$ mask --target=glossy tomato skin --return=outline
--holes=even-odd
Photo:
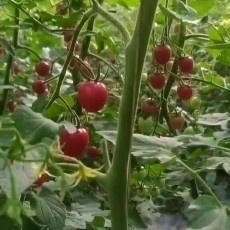
[[[177,93],[178,95],[181,100],[186,101],[191,99],[193,95],[193,91],[191,87],[192,86],[187,85],[183,85],[179,87],[178,86]]]
[[[152,87],[153,88],[159,90],[163,89],[166,83],[166,75],[162,73],[157,73],[159,74],[155,74],[151,76],[150,77],[150,83]]]
[[[45,92],[49,90],[48,89],[45,83],[43,82],[45,81],[39,80],[38,80],[34,82],[33,81],[32,88],[35,93],[37,93],[37,95],[41,95],[45,93],[47,93]]]
[[[194,65],[194,61],[192,57],[185,57],[179,60],[179,68],[182,73],[187,74],[191,74],[193,73]]]
[[[179,130],[183,129],[185,124],[185,120],[183,116],[181,115],[177,115],[179,116],[174,116],[169,118],[169,123],[172,129],[175,130]]]
[[[39,75],[37,76],[45,77],[49,76],[51,73],[51,68],[49,63],[45,61],[42,61],[38,62],[35,66],[35,72]]]
[[[100,149],[95,146],[91,146],[87,149],[87,153],[89,157],[94,158],[98,157],[100,154]]]
[[[156,62],[160,65],[164,65],[171,59],[172,53],[171,47],[169,45],[165,44],[166,45],[161,45],[156,47],[154,51],[154,55]]]
[[[60,141],[61,149],[65,155],[72,157],[78,158],[82,157],[83,154],[89,143],[89,134],[87,130],[83,128],[78,128],[74,133],[70,133],[66,130],[63,130],[60,136]]]
[[[87,112],[93,112],[95,113],[99,111],[104,107],[108,100],[108,90],[105,84],[98,82],[94,82],[90,81],[92,82],[87,82],[80,85],[78,91],[78,97],[79,103],[83,109],[84,108]]]

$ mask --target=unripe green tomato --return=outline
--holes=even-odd
[[[192,126],[188,126],[184,131],[183,134],[186,135],[191,135],[195,134],[194,130]]]
[[[147,188],[144,188],[142,192],[143,196],[146,196],[144,197],[149,196],[150,196],[151,192],[152,191]]]
[[[194,119],[197,120],[198,120],[199,116],[202,115],[200,111],[198,110],[194,110],[192,116],[193,114]]]
[[[142,81],[145,82],[148,80],[148,76],[147,73],[142,73]]]
[[[159,188],[157,187],[156,187],[151,190],[151,194],[153,197],[157,197],[160,196],[161,193]]]
[[[196,97],[192,99],[190,103],[192,108],[195,109],[199,109],[201,105],[201,100],[198,98]]]
[[[133,173],[133,178],[138,181],[144,180],[147,175],[147,172],[145,168],[144,168],[140,170],[135,170]]]
[[[161,188],[165,186],[165,178],[161,178],[160,180],[159,178],[158,185],[160,188]]]
[[[150,134],[152,130],[153,124],[152,118],[150,117],[149,117],[145,119],[143,117],[139,117],[138,122],[138,126],[141,133],[146,134]]]

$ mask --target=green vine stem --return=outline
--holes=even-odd
[[[168,112],[167,99],[169,95],[171,89],[175,81],[175,76],[173,75],[176,75],[178,67],[178,61],[176,58],[173,63],[173,65],[167,83],[165,87],[163,96],[164,100],[162,103],[161,111],[159,119],[160,123],[163,123],[163,118],[165,118],[171,132],[174,133],[171,128],[169,122],[169,116]],[[180,27],[181,28],[180,31],[179,38],[177,46],[178,47],[177,52],[177,56],[181,56],[180,55],[184,46],[185,40],[185,36],[184,36],[186,28],[183,22],[181,22]]]
[[[182,80],[187,80],[201,82],[206,84],[211,85],[215,87],[223,90],[230,91],[230,88],[227,88],[216,84],[210,81],[204,80],[199,78],[191,77],[183,77]]]
[[[200,178],[200,175],[186,164],[178,158],[177,157],[177,162],[179,163],[191,173],[197,180],[198,181],[199,181],[206,190],[216,201],[219,206],[221,207],[224,205],[221,202],[214,193],[208,185],[202,178],[201,176]]]
[[[124,80],[121,74],[107,61],[103,58],[96,54],[89,52],[88,51],[87,56],[90,56],[97,59],[102,62],[103,62],[113,70],[120,79],[121,77],[122,83]]]
[[[200,39],[208,41],[210,40],[208,35],[204,34],[187,34],[189,35],[185,35],[185,40],[192,39]]]
[[[101,142],[101,146],[103,157],[104,162],[105,166],[105,170],[106,172],[110,169],[111,165],[111,163],[108,150],[107,140],[104,140],[104,138]]]
[[[46,107],[47,110],[59,96],[61,87],[69,64],[73,56],[74,48],[80,32],[82,28],[88,19],[94,14],[94,10],[92,9],[88,11],[83,15],[83,16],[75,31],[74,32],[72,42],[68,53],[62,69],[60,74],[58,82],[53,94],[49,102]]]
[[[128,209],[127,205],[128,199],[128,180],[132,136],[133,132],[136,113],[139,94],[142,71],[151,32],[156,9],[158,5],[158,1],[142,0],[139,11],[135,29],[132,38],[125,51],[125,75],[124,84],[121,103],[120,104],[119,113],[118,130],[114,156],[111,167],[107,175],[107,186],[112,222],[112,230],[128,230]]]
[[[14,21],[15,27],[13,33],[12,44],[13,48],[17,46],[19,29],[19,19],[20,15],[19,11],[17,7],[15,7],[14,14]],[[10,83],[10,77],[13,63],[14,55],[13,53],[9,53],[8,56],[7,64],[6,69],[3,85],[9,85]],[[3,115],[4,112],[7,104],[8,95],[9,93],[9,89],[7,88],[6,87],[3,91],[2,100],[0,104],[0,116]]]
[[[100,14],[102,16],[112,23],[121,33],[123,37],[124,41],[126,45],[129,43],[130,39],[130,35],[127,29],[119,20],[114,17],[108,12],[101,7],[99,3],[95,0],[91,0],[93,1],[93,7],[96,13]]]

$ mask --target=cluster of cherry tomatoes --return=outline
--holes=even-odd
[[[167,67],[170,62],[173,63],[172,59],[175,59],[171,56],[173,56],[171,47],[167,44],[163,44],[156,47],[153,52],[153,57],[157,65],[157,71],[149,76],[149,83],[154,90],[160,91],[164,89],[167,83],[168,77],[171,73],[171,69],[164,68],[165,66]],[[178,71],[174,77],[179,80],[179,84],[177,88],[177,94],[179,99],[184,102],[190,101],[194,95],[193,89],[190,84],[184,84],[180,77],[183,76],[189,77],[194,71],[194,59],[190,56],[184,56],[186,57],[181,57],[177,60],[178,62]],[[161,107],[151,99],[146,99],[148,100],[144,101],[141,107],[143,114],[147,116],[154,116],[158,114]],[[184,128],[185,120],[183,116],[179,114],[170,116],[169,123],[173,130],[180,130]]]

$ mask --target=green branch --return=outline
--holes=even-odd
[[[15,7],[14,14],[14,24],[16,25],[14,29],[13,34],[12,42],[13,48],[17,46],[18,40],[19,26],[19,18],[20,16],[19,11],[17,7]],[[10,83],[10,77],[12,69],[14,56],[14,53],[9,53],[8,56],[7,64],[6,69],[3,85],[9,85]],[[0,104],[0,116],[3,115],[4,112],[7,104],[8,95],[9,93],[9,89],[7,88],[6,87],[3,91],[2,100]]]
[[[208,185],[200,176],[200,175],[186,164],[178,158],[177,157],[177,162],[179,163],[185,168],[198,180],[211,196],[213,196],[213,197],[216,201],[219,206],[221,207],[224,205],[221,202],[214,193]]]
[[[96,0],[92,0],[93,2],[93,9],[96,11],[94,12],[99,14],[106,19],[112,23],[121,33],[123,37],[124,41],[126,45],[129,43],[130,39],[130,35],[126,27],[116,18],[107,11],[103,9],[100,5]]]
[[[154,17],[158,3],[157,1],[142,0],[133,36],[125,51],[125,76],[122,97],[119,110],[118,130],[114,156],[111,167],[108,173],[107,182],[108,195],[111,213],[112,225],[112,230],[128,230],[128,209],[127,205],[128,199],[128,178],[132,136],[133,132],[136,113],[139,94],[142,71],[152,27]]]
[[[90,10],[84,14],[82,18],[75,31],[74,32],[72,42],[68,53],[65,61],[61,72],[59,78],[57,85],[51,98],[49,102],[46,107],[47,110],[59,96],[60,92],[60,89],[65,78],[65,75],[69,64],[73,56],[74,51],[77,40],[80,32],[86,21],[94,14],[94,10],[92,9]]]

